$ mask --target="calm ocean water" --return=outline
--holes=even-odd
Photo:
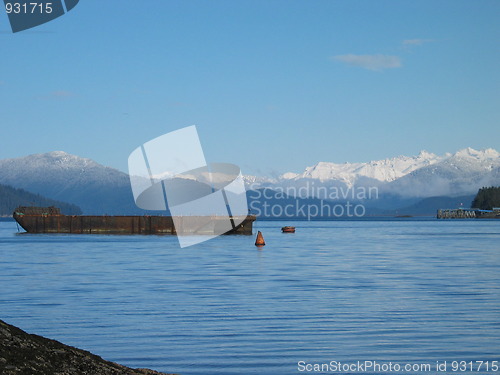
[[[368,360],[380,363],[423,364],[447,361],[447,371],[451,373],[451,361],[500,361],[500,221],[477,220],[459,221],[414,220],[307,222],[258,222],[254,228],[263,232],[267,245],[260,251],[253,244],[254,236],[224,236],[190,248],[180,249],[174,236],[18,235],[15,222],[0,222],[0,318],[27,331],[55,339],[131,367],[146,367],[162,371],[186,374],[300,374],[298,361],[309,364],[337,361],[348,364]],[[281,234],[282,225],[296,225],[296,234]]]

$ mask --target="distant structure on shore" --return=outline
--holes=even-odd
[[[500,219],[500,208],[494,208],[491,210],[483,210],[474,208],[468,209],[461,208],[457,209],[439,209],[437,212],[437,219],[465,219],[474,218],[495,219]]]
[[[437,212],[437,219],[466,219],[473,218],[496,219],[500,219],[500,187],[482,187],[478,192],[472,202],[470,209],[463,208],[453,209],[439,209]]]

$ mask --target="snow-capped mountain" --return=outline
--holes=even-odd
[[[480,188],[485,186],[500,185],[500,153],[493,149],[489,149],[478,151],[471,148],[466,148],[444,158],[438,163],[428,166],[420,168],[384,186],[381,190],[387,192],[404,192],[405,196],[426,197],[442,195],[455,196],[465,194],[475,193]]]
[[[272,179],[260,176],[244,176],[247,187],[251,189],[268,188],[298,188],[300,197],[306,198],[311,189],[304,189],[306,196],[301,193],[300,188],[312,182],[315,187],[323,187],[335,189],[352,189],[376,186],[382,198],[370,203],[374,206],[381,205],[383,200],[392,204],[403,201],[438,196],[454,196],[475,194],[480,187],[487,186],[500,186],[500,153],[492,149],[478,151],[468,147],[455,153],[440,156],[423,151],[418,156],[401,156],[383,160],[364,163],[347,163],[341,164],[322,162],[308,168],[302,173],[289,172],[277,178]],[[72,203],[81,207],[85,214],[144,214],[136,207],[132,194],[128,175],[118,170],[101,165],[92,160],[59,151],[42,154],[29,155],[21,158],[0,160],[0,184],[8,185],[42,195],[52,199]]]
[[[20,158],[0,160],[0,183],[18,188],[53,199],[77,204],[86,213],[119,213],[137,211],[132,195],[128,175],[115,169],[103,166],[88,158],[84,158],[61,151],[56,151],[47,153],[30,155]]]
[[[477,150],[466,148],[453,154],[449,153],[439,156],[422,150],[417,156],[400,156],[393,158],[363,163],[347,163],[341,164],[322,162],[308,168],[302,173],[287,173],[281,176],[277,183],[282,185],[303,184],[304,179],[319,182],[322,186],[343,184],[346,188],[351,188],[361,185],[371,185],[378,186],[381,191],[406,196],[426,197],[439,195],[473,193],[480,187],[487,185],[500,184],[497,170],[500,166],[500,153],[493,149]]]
[[[349,163],[339,164],[327,162],[320,162],[313,166],[307,168],[303,173],[299,174],[289,172],[282,175],[281,179],[285,180],[316,179],[322,182],[330,180],[335,180],[343,182],[348,187],[353,187],[361,176],[383,182],[390,182],[402,177],[420,168],[438,163],[449,155],[439,156],[422,150],[419,155],[410,157],[406,156],[401,156],[393,158],[376,161],[372,161],[365,163]]]
[[[114,182],[118,176],[123,178],[128,176],[127,175],[112,168],[102,166],[91,159],[81,157],[61,151],[56,151],[47,153],[30,155],[20,158],[0,160],[0,169],[1,173],[0,178],[5,181],[22,178],[52,181],[59,178],[64,174],[64,178],[69,182],[76,184],[89,180],[93,182],[107,185]]]

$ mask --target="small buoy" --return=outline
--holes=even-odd
[[[258,231],[255,243],[255,246],[265,246],[265,242],[262,233],[259,231]]]

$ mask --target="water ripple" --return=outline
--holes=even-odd
[[[15,235],[15,223],[0,223],[0,288],[1,318],[30,332],[44,335],[94,352],[107,359],[133,367],[146,367],[184,374],[296,374],[298,360],[316,362],[369,360],[426,363],[448,360],[497,360],[500,352],[500,254],[498,244],[500,237],[500,221],[365,221],[355,222],[298,222],[295,236],[283,235],[278,229],[286,223],[266,222],[256,224],[266,237],[267,247],[257,251],[250,236],[224,236],[191,248],[179,249],[174,237],[165,236]]]

